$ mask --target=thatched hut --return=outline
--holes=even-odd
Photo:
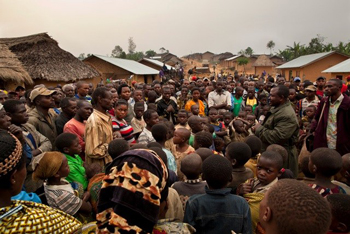
[[[253,64],[254,70],[256,75],[261,75],[265,70],[266,74],[272,75],[275,74],[275,69],[276,65],[272,62],[268,56],[263,54],[263,55],[258,56],[258,57],[254,63]]]
[[[0,39],[0,45],[8,48],[8,50],[13,53],[26,72],[21,73],[23,77],[27,73],[34,82],[34,84],[23,82],[30,86],[38,84],[44,84],[47,86],[55,86],[58,84],[62,84],[74,82],[82,80],[96,84],[101,80],[95,79],[101,75],[93,68],[85,64],[70,53],[62,49],[58,46],[58,42],[53,39],[46,33],[37,34],[23,37],[13,38],[4,38]],[[14,57],[9,55],[3,58],[6,61]],[[6,70],[0,69],[0,77],[2,77]]]

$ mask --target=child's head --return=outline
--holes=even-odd
[[[214,146],[216,151],[220,153],[222,152],[225,146],[225,144],[224,139],[220,137],[216,137],[214,140]]]
[[[175,129],[174,126],[174,124],[170,121],[166,119],[162,119],[162,123],[164,123],[168,130],[167,135],[167,140],[171,139],[172,137],[173,139]]]
[[[250,99],[254,99],[255,97],[255,88],[253,87],[248,87],[248,92],[247,90],[248,94],[248,98]]]
[[[186,110],[182,109],[180,110],[179,110],[177,118],[178,123],[182,125],[186,125],[186,124],[188,120],[188,112]]]
[[[261,152],[262,144],[261,140],[257,137],[253,135],[252,135],[245,138],[245,143],[250,147],[251,151],[251,157],[256,157]]]
[[[209,114],[210,122],[214,123],[217,122],[218,118],[218,110],[214,108],[212,108],[209,110]]]
[[[240,98],[241,97],[243,96],[244,91],[243,87],[239,86],[235,88],[235,96]]]
[[[124,119],[127,116],[128,112],[128,104],[124,99],[120,99],[116,104],[115,109],[115,114],[116,118],[122,120],[120,119]]]
[[[248,105],[246,105],[244,109],[244,111],[248,114],[246,115],[251,114],[253,113],[253,109],[252,106]]]
[[[274,180],[281,175],[281,170],[283,167],[283,161],[282,157],[279,153],[272,151],[267,151],[263,152],[258,160],[257,165],[257,177],[263,186],[270,184],[273,180]]]
[[[251,114],[247,115],[246,119],[250,124],[254,124],[256,119],[255,115]]]
[[[56,138],[55,143],[56,148],[62,153],[64,153],[72,156],[76,154],[80,154],[82,150],[80,143],[79,145],[79,140],[77,135],[70,133],[62,133]]]
[[[148,103],[150,104],[151,103],[155,103],[155,102],[157,98],[157,93],[154,91],[152,90],[148,92]]]
[[[239,111],[238,117],[242,119],[246,119],[247,113],[246,111]]]
[[[306,116],[310,119],[313,119],[315,115],[316,109],[317,108],[313,105],[308,106],[305,110],[305,112]]]
[[[289,97],[288,97],[290,101],[294,101],[296,98],[296,92],[295,88],[291,88],[290,86],[289,91]]]
[[[342,168],[340,172],[343,178],[345,178],[349,183],[350,181],[350,153],[343,155],[342,158]]]
[[[34,172],[33,172],[32,176],[34,181],[42,180],[46,180],[54,177],[57,178],[61,178],[66,177],[70,174],[70,169],[68,164],[67,159],[61,152],[47,152],[43,153],[42,157],[35,168]]]
[[[350,229],[350,195],[344,194],[330,194],[330,195],[326,197],[326,198],[330,205],[331,209],[332,217],[332,221],[329,229],[334,232],[341,233],[349,233]]]
[[[193,87],[195,88],[192,88],[191,92],[193,101],[197,102],[199,100],[200,96],[200,91],[198,87]]]
[[[155,140],[156,141],[160,143],[164,143],[167,139],[168,131],[168,129],[165,124],[161,123],[153,125],[151,131],[153,136]]]
[[[151,127],[159,122],[159,117],[157,111],[151,109],[147,109],[144,113],[143,116],[145,123],[146,121],[147,126],[151,128]]]
[[[260,203],[259,216],[260,222],[266,233],[287,233],[310,234],[315,234],[326,233],[329,227],[331,219],[331,212],[327,201],[314,190],[303,183],[299,181],[291,179],[285,179],[279,181],[269,189]]]
[[[122,139],[116,139],[112,141],[111,141],[108,146],[108,153],[113,159],[117,157],[123,153],[129,150],[130,148],[129,144],[126,140]]]
[[[133,93],[133,97],[135,101],[135,102],[139,102],[143,100],[143,93],[141,89],[135,89]]]
[[[318,148],[312,151],[310,158],[309,165],[309,169],[313,174],[317,175],[319,174],[325,177],[331,177],[337,173],[339,172],[342,167],[342,159],[340,155],[337,151],[328,148],[322,147],[324,148]]]
[[[173,143],[176,144],[181,144],[187,142],[188,142],[189,139],[191,135],[191,133],[188,129],[184,128],[179,128],[175,130],[173,139]]]
[[[199,111],[199,105],[195,104],[196,105],[192,105],[191,108],[191,112],[193,115],[197,115],[198,117]]]
[[[309,163],[310,157],[308,156],[309,157],[304,157],[301,161],[299,166],[301,170],[305,177],[310,178],[315,178],[315,175],[314,174],[310,172],[309,167]]]
[[[196,152],[201,158],[203,162],[210,156],[213,155],[213,151],[211,149],[202,147],[200,149],[199,147],[196,151]]]
[[[89,180],[90,179],[97,174],[102,172],[103,170],[102,166],[98,163],[91,163],[93,164],[88,164],[83,167],[85,167],[85,171],[87,179]]]
[[[230,112],[225,112],[223,116],[223,119],[225,126],[228,126],[232,120],[233,118],[233,114]]]
[[[136,102],[134,106],[134,110],[135,116],[138,120],[139,119],[143,116],[145,108],[144,107],[144,102]]]
[[[202,161],[201,157],[197,154],[196,153],[192,153],[187,155],[182,159],[181,164],[181,172],[185,175],[187,179],[191,180],[198,179],[200,175],[202,172]]]
[[[182,86],[181,91],[181,96],[183,97],[187,97],[188,93],[188,88],[186,86]]]
[[[211,133],[202,131],[195,134],[194,139],[194,144],[193,142],[194,149],[197,149],[201,147],[210,148],[208,147],[212,146],[213,140],[212,135]]]
[[[233,122],[233,126],[236,132],[240,134],[243,133],[247,132],[245,130],[243,121],[242,121],[238,119]]]
[[[266,94],[262,93],[259,95],[259,102],[261,106],[265,106],[267,103],[267,98]]]
[[[267,114],[270,110],[270,106],[269,105],[265,105],[263,108],[263,112],[262,113],[265,117]]]
[[[202,119],[200,117],[196,116],[192,116],[188,119],[188,123],[190,127],[191,128],[193,133],[195,133],[199,132],[203,130]]]
[[[209,157],[203,162],[202,170],[203,172],[202,177],[207,183],[210,189],[221,189],[227,186],[227,185],[232,179],[232,170],[231,163],[225,158],[221,156],[217,155],[213,155]]]
[[[277,144],[271,144],[273,145],[269,145],[266,149],[266,151],[273,151],[278,153],[282,156],[283,162],[283,166],[284,164],[285,166],[288,161],[288,154],[287,150],[283,147]]]
[[[250,159],[251,155],[251,150],[249,146],[246,143],[242,142],[233,142],[229,144],[226,149],[225,156],[231,163],[233,168],[238,168],[244,166],[246,162]]]

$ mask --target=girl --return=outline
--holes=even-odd
[[[124,118],[127,116],[128,112],[128,103],[124,100],[120,99],[117,103],[115,109],[115,117],[112,117],[112,122],[114,135],[119,135],[126,140],[129,144],[133,144],[137,142],[134,138],[133,130],[132,126],[127,123]]]

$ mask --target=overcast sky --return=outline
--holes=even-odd
[[[326,41],[336,44],[340,41],[350,42],[350,0],[214,0],[107,0],[0,0],[0,37],[17,37],[46,32],[56,40],[62,48],[77,56],[81,53],[93,53],[103,55],[110,55],[115,45],[119,45],[127,52],[128,38],[133,37],[137,51],[146,51],[152,49],[159,53],[159,48],[163,47],[180,57],[189,53],[210,51],[215,53],[228,52],[236,53],[240,50],[249,46],[253,48],[255,53],[270,53],[265,44],[272,39],[276,44],[275,51],[283,49],[288,45],[292,45],[294,41],[305,45],[318,34],[325,37]]]

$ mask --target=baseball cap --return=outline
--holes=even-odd
[[[316,87],[314,85],[311,85],[307,86],[305,90],[312,91],[312,92],[316,92]]]
[[[319,77],[315,80],[320,80],[321,79],[325,80],[325,77],[321,76]]]
[[[30,97],[29,97],[32,102],[33,102],[35,98],[41,95],[43,96],[47,96],[51,95],[57,91],[53,90],[49,90],[45,87],[38,87],[40,88],[36,88],[31,91]]]
[[[300,81],[302,80],[298,77],[295,77],[294,80],[294,82],[299,81]]]

